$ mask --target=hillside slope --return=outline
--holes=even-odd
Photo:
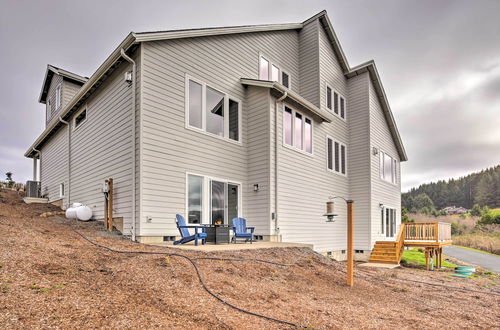
[[[147,246],[131,242],[101,231],[101,225],[97,223],[79,223],[61,218],[42,218],[38,215],[51,207],[44,205],[24,205],[15,192],[0,191],[0,324],[7,328],[156,328],[213,328],[230,329],[239,328],[265,329],[290,327],[236,311],[221,303],[202,289],[192,265],[183,258],[152,255],[118,254],[93,246],[79,236],[72,227],[93,241],[120,250],[175,252],[194,258],[209,256],[204,253]],[[307,249],[288,248],[225,253],[211,253],[210,257],[241,258],[257,258],[294,265],[280,266],[249,261],[231,261],[197,260],[202,277],[212,291],[227,301],[247,310],[302,325],[318,328],[347,328],[376,327],[407,328],[470,327],[491,328],[498,325],[498,305],[500,297],[482,293],[460,291],[399,280],[404,278],[434,282],[456,287],[485,291],[492,290],[491,284],[498,280],[487,278],[455,281],[442,272],[431,273],[408,269],[390,270],[356,270],[355,288],[345,287],[345,265],[330,260]]]

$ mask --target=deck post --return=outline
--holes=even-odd
[[[425,256],[426,262],[425,260],[426,266],[426,270],[429,270],[429,251],[426,247],[425,252]]]
[[[109,187],[108,200],[108,230],[110,233],[113,229],[113,180],[114,179],[110,178],[108,180]]]
[[[347,204],[347,218],[348,222],[347,239],[347,255],[348,259],[347,270],[347,285],[351,287],[353,286],[353,277],[354,255],[354,250],[353,239],[354,231],[353,216],[354,218],[353,211],[353,201],[348,199]]]

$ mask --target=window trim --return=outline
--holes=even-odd
[[[55,109],[57,110],[61,107],[62,103],[62,84],[60,84],[56,87],[55,94]]]
[[[297,111],[294,107],[287,105],[283,105],[281,111],[282,138],[282,145],[287,148],[301,153],[309,156],[313,156],[315,151],[314,140],[314,122],[311,117],[307,116],[301,111]],[[292,111],[292,145],[288,145],[285,141],[285,135],[284,114],[287,108]],[[300,149],[295,146],[295,124],[296,112],[302,116],[302,139],[303,149]],[[307,118],[311,123],[311,151],[310,153],[305,150],[305,123]]]
[[[72,122],[73,131],[77,130],[79,128],[84,125],[87,121],[88,117],[88,108],[86,103],[82,108],[82,109],[77,112],[73,117]],[[85,119],[78,124],[77,126],[76,124],[76,119],[80,114],[84,112],[84,111],[86,112],[85,117]]]
[[[65,183],[63,182],[59,184],[59,196],[60,198],[64,198],[65,196]]]
[[[399,161],[388,153],[384,151],[380,150],[379,153],[379,176],[380,180],[387,183],[392,185],[397,186],[399,185],[398,174],[397,168],[399,163]],[[391,176],[394,180],[392,181],[385,179],[384,174],[384,170],[385,162],[383,158],[385,154],[386,155],[391,158]]]
[[[186,74],[185,77],[185,128],[190,130],[223,140],[234,144],[242,145],[242,102],[240,99],[233,96],[210,84],[205,83],[204,81]],[[224,107],[226,113],[224,117],[224,135],[222,136],[206,131],[206,93],[207,87],[212,89],[224,95]],[[201,85],[202,87],[202,127],[200,128],[189,125],[189,82],[190,80]],[[229,138],[229,101],[230,99],[238,103],[238,140],[236,140]]]
[[[332,114],[346,122],[347,116],[347,100],[343,94],[338,91],[338,90],[333,88],[328,82],[325,82],[325,89],[324,87],[325,95],[325,106],[326,110],[332,113]],[[332,109],[328,108],[328,88],[330,88],[331,92],[331,103]],[[339,110],[338,115],[335,111],[335,94],[337,94],[338,98],[338,104]],[[344,101],[344,117],[341,116],[341,97]]]
[[[257,75],[259,80],[272,81],[272,69],[273,66],[277,68],[279,70],[278,75],[279,80],[277,82],[283,85],[282,78],[283,73],[287,74],[288,76],[289,83],[289,87],[284,86],[289,89],[291,89],[292,85],[292,76],[289,72],[288,70],[284,70],[281,65],[277,64],[278,63],[271,60],[270,61],[270,57],[260,52],[259,51],[258,66],[258,75]],[[268,63],[268,78],[270,79],[262,79],[260,76],[260,68],[261,58],[265,59]]]
[[[231,184],[239,186],[238,203],[238,217],[241,217],[243,213],[243,192],[244,186],[239,180],[225,179],[195,172],[185,171],[185,186],[184,190],[185,196],[185,205],[184,209],[187,225],[194,226],[202,226],[210,223],[211,205],[211,184],[210,186],[211,181],[217,181],[222,182],[226,184]],[[200,224],[193,223],[189,223],[188,209],[189,197],[188,191],[189,183],[189,177],[190,175],[199,177],[203,178],[202,189],[203,196],[202,197],[202,218]],[[227,194],[226,196],[226,205],[227,203]]]
[[[345,177],[349,176],[348,175],[348,149],[347,144],[343,143],[329,135],[326,135],[325,143],[326,157],[326,171]],[[335,143],[339,143],[339,171],[335,171]],[[332,140],[332,169],[328,168],[329,156],[328,140]],[[344,146],[345,150],[345,155],[344,159],[345,165],[345,173],[342,173],[342,160],[341,147]]]

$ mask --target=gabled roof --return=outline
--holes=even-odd
[[[54,66],[49,64],[47,67],[39,98],[39,102],[45,104],[48,91],[52,79],[55,74],[59,75],[69,80],[78,84],[82,85],[90,78],[84,77],[79,75],[60,68]]]
[[[366,71],[370,72],[372,82],[378,95],[386,119],[401,160],[406,162],[407,156],[381,82],[374,62],[370,61],[351,69],[339,41],[335,33],[326,11],[322,11],[301,23],[254,25],[193,29],[146,32],[137,33],[131,32],[111,54],[89,79],[67,72],[80,78],[83,86],[61,112],[61,119],[68,119],[71,115],[110,73],[121,61],[121,50],[127,51],[135,45],[142,42],[184,38],[234,34],[290,30],[299,30],[314,20],[318,19],[328,36],[345,75],[351,77]],[[35,150],[60,127],[60,122],[55,121],[45,130],[25,154],[26,157],[33,157]],[[56,70],[62,70],[49,65],[47,73],[50,67]],[[43,83],[45,88],[48,75]],[[247,84],[251,82],[246,79]],[[41,95],[40,100],[43,104]]]

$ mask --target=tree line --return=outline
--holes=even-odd
[[[402,206],[411,212],[419,212],[423,208],[434,208],[438,210],[448,206],[460,206],[471,209],[475,203],[483,207],[496,208],[500,207],[500,165],[499,165],[456,179],[442,180],[434,182],[423,184],[416,188],[413,188],[408,192],[402,194]]]

